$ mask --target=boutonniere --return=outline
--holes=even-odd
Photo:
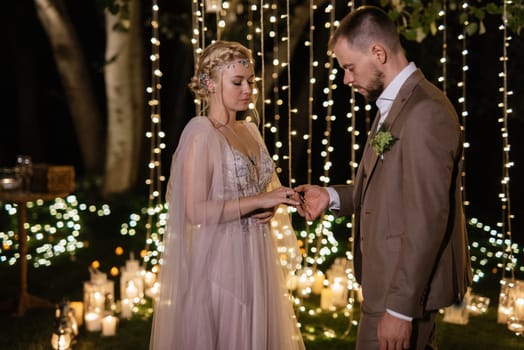
[[[382,124],[379,130],[371,140],[370,143],[375,152],[379,156],[383,156],[384,152],[390,149],[393,145],[398,139],[392,135],[385,124]]]

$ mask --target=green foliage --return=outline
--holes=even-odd
[[[504,6],[502,1],[494,1],[474,0],[470,1],[467,8],[463,7],[463,1],[454,0],[450,0],[446,2],[438,0],[427,1],[411,0],[395,1],[381,0],[381,6],[388,11],[389,15],[397,24],[403,37],[411,41],[421,42],[425,39],[427,35],[437,35],[439,26],[443,20],[439,13],[443,8],[443,4],[446,4],[446,17],[455,14],[458,16],[460,23],[466,23],[466,35],[482,34],[484,26],[483,23],[487,16],[504,16]],[[518,35],[520,32],[524,23],[524,0],[516,0],[507,5],[506,17],[508,29]]]

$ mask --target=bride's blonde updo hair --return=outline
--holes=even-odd
[[[226,66],[234,60],[243,60],[247,64],[253,64],[251,52],[241,44],[237,42],[218,40],[206,47],[199,58],[195,73],[188,85],[197,98],[204,100],[208,98],[210,93],[209,82],[213,80],[218,86],[221,82],[221,74],[219,74],[220,69]]]

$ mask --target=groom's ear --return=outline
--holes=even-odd
[[[371,53],[376,59],[380,64],[385,64],[387,61],[387,51],[382,45],[378,44],[375,44],[371,46]]]

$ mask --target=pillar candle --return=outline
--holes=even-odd
[[[129,283],[127,287],[126,288],[126,298],[131,299],[131,300],[137,297],[138,297],[138,290],[133,281],[129,281]]]
[[[314,278],[312,286],[312,292],[317,295],[319,295],[320,294],[324,284],[325,277],[322,271],[318,270],[313,275]]]
[[[320,295],[320,305],[322,310],[329,310],[333,307],[332,298],[333,292],[332,294],[332,289],[328,287],[324,287],[326,288],[322,288]]]
[[[85,314],[85,326],[87,331],[92,332],[100,331],[102,326],[102,323],[100,314],[96,312],[89,312]]]
[[[132,304],[130,300],[128,299],[123,299],[121,302],[121,317],[126,319],[130,319],[132,316]]]
[[[339,282],[340,281],[335,280],[335,281],[332,285],[331,284],[333,305],[339,307],[346,307],[347,305],[347,295],[344,284]]]
[[[102,319],[102,335],[105,336],[113,336],[117,333],[116,332],[117,317],[110,315],[106,316]]]

